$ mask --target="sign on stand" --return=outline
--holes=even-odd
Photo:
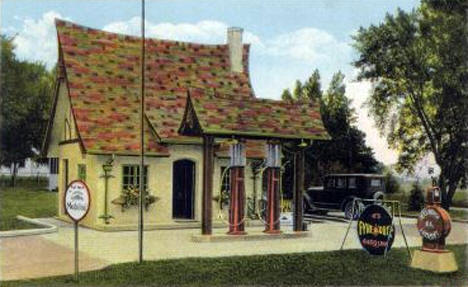
[[[359,241],[362,247],[371,255],[383,255],[385,256],[390,249],[395,238],[395,231],[394,218],[397,217],[401,233],[405,243],[409,258],[411,259],[411,254],[401,220],[401,207],[399,201],[391,200],[369,199],[353,198],[353,213],[341,245],[340,250],[343,250],[345,242],[355,218],[357,218],[356,225],[356,229]],[[367,205],[362,212],[354,206]],[[395,212],[397,212],[397,216],[395,216]]]
[[[75,243],[75,280],[78,281],[79,268],[78,235],[78,225],[79,221],[83,219],[89,211],[90,203],[90,194],[89,190],[87,186],[84,181],[79,180],[75,180],[70,183],[67,188],[64,195],[64,202],[66,214],[74,221]]]
[[[383,206],[377,204],[373,204],[367,206],[361,214],[357,222],[357,229],[358,237],[362,247],[368,252],[373,255],[385,255],[387,251],[389,251],[393,243],[395,235],[395,229],[392,221],[392,217],[389,213]]]

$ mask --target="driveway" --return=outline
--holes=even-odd
[[[268,254],[338,250],[343,240],[348,224],[344,222],[334,221],[323,219],[315,220],[309,227],[308,236],[304,237],[288,239],[274,239],[246,241],[192,242],[192,236],[200,233],[199,229],[145,231],[144,238],[144,260],[152,260],[190,257],[211,257],[241,255]],[[59,226],[58,233],[2,239],[0,243],[0,280],[14,280],[68,274],[73,274],[73,254],[74,234],[72,225],[53,219],[41,219]],[[97,231],[86,228],[80,228],[79,234],[80,240],[80,271],[99,269],[111,264],[136,261],[138,257],[137,231],[111,232],[105,232]],[[467,224],[459,223],[453,223],[453,229],[447,240],[448,244],[455,244],[468,243]],[[403,218],[402,223],[410,246],[421,246],[421,239],[415,227],[416,219],[408,218]],[[360,249],[355,230],[350,230],[349,234],[344,246],[345,249]],[[400,228],[397,229],[394,247],[405,247]],[[246,229],[250,234],[262,232],[263,227],[251,227]],[[224,234],[227,228],[214,230],[214,234]],[[285,231],[291,231],[291,226],[281,228]],[[355,222],[351,227],[355,229]]]

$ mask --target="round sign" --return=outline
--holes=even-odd
[[[384,207],[376,204],[368,205],[361,214],[357,222],[357,233],[362,247],[372,255],[382,255],[389,251],[393,243],[395,234],[395,229],[392,223],[392,217]]]
[[[450,221],[449,216],[444,209],[436,206],[428,206],[423,209],[420,214],[418,218],[417,224],[418,230],[421,236],[426,239],[430,241],[435,241],[443,237],[447,236],[450,231]]]
[[[66,212],[71,219],[77,222],[86,216],[90,206],[90,194],[89,190],[87,186],[82,180],[76,180],[71,182],[68,186],[64,196],[64,200],[65,208]]]

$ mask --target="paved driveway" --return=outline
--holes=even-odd
[[[157,230],[145,232],[144,251],[145,260],[151,260],[190,257],[207,257],[260,254],[271,254],[336,250],[340,248],[347,226],[345,222],[337,222],[325,220],[316,220],[309,227],[308,236],[300,238],[245,241],[202,242],[198,243],[191,240],[192,235],[200,233],[199,229],[171,230]],[[73,226],[53,219],[43,219],[59,226],[58,232],[44,235],[9,238],[2,239],[0,243],[0,275],[2,280],[11,280],[68,274],[73,274]],[[137,232],[133,231],[117,232],[102,232],[80,227],[80,270],[95,270],[111,264],[118,263],[136,261],[138,252]],[[448,239],[448,244],[468,243],[467,224],[454,223],[452,232]],[[410,246],[421,246],[421,240],[415,227],[415,219],[403,218],[403,225]],[[343,248],[350,249],[360,248],[355,230],[351,230]],[[401,233],[398,229],[393,247],[403,247],[404,243]],[[260,233],[263,228],[259,227],[251,227],[246,230],[251,233]],[[215,229],[214,233],[224,234],[227,229]],[[283,230],[288,231],[292,227],[284,227]]]

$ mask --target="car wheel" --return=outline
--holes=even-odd
[[[372,197],[375,200],[379,202],[382,202],[380,201],[384,200],[384,193],[379,191],[380,192],[375,192]]]
[[[359,218],[360,214],[363,209],[363,204],[360,202],[355,202],[354,205],[354,212],[353,209],[353,201],[351,200],[345,204],[344,211],[345,218],[349,220],[356,220]]]

